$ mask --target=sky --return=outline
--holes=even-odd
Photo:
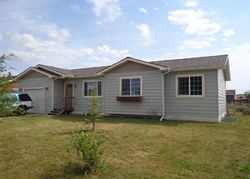
[[[106,65],[110,65],[128,56],[148,61],[201,56],[228,54],[232,80],[227,83],[227,89],[236,89],[238,93],[242,93],[250,89],[250,1],[244,0],[239,1],[231,0],[129,0],[39,0],[32,1],[28,0],[0,0],[0,55],[13,53],[17,56],[7,60],[8,65],[14,68],[10,71],[16,75],[27,68],[38,64],[42,64],[71,69]]]

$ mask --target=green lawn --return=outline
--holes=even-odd
[[[151,120],[132,118],[106,118],[95,125],[97,129],[96,133],[104,133],[109,136],[103,146],[105,149],[105,171],[98,176],[90,176],[93,178],[226,178],[250,178],[250,116],[240,116],[233,116],[238,118],[237,122],[217,123],[176,122]],[[73,130],[79,131],[83,129],[91,129],[91,124],[84,125],[84,117],[80,116],[48,116],[28,115],[26,116],[0,119],[0,178],[82,178],[77,161],[72,155],[73,151],[68,152],[67,150],[70,137]]]

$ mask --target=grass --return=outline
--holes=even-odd
[[[105,170],[98,176],[84,176],[87,178],[226,178],[250,178],[250,116],[238,115],[236,122],[226,122],[218,124],[212,123],[158,121],[134,118],[126,118],[110,117],[96,123],[96,133],[104,133],[109,136],[108,140],[104,143],[105,155]],[[91,124],[84,125],[84,117],[80,116],[51,116],[27,115],[27,116],[7,118],[0,119],[0,178],[84,178],[81,173],[80,166],[76,159],[72,157],[73,151],[68,152],[68,143],[73,130],[78,131],[91,129]]]

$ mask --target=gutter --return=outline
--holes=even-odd
[[[168,71],[164,73],[162,73],[162,118],[161,116],[160,120],[161,122],[164,118],[165,116],[165,90],[164,86],[165,86],[164,80],[164,76],[170,72],[169,68]]]

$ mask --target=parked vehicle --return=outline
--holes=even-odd
[[[25,115],[29,109],[33,108],[33,104],[32,100],[28,94],[24,93],[11,93],[11,96],[17,101],[14,104],[14,105],[17,109],[17,113],[20,115]]]

